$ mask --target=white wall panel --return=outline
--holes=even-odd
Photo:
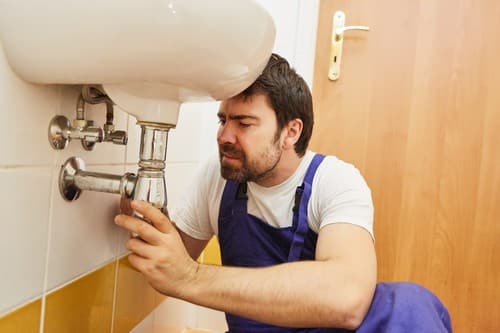
[[[0,191],[0,203],[2,238],[0,245],[1,278],[0,289],[0,313],[42,294],[46,254],[49,214],[52,168],[26,168],[0,169],[0,183],[2,187]]]
[[[49,247],[48,278],[47,289],[50,290],[100,266],[115,257],[117,249],[117,240],[120,230],[114,223],[114,218],[119,212],[119,195],[89,191],[83,192],[78,200],[71,202],[64,201],[60,195],[56,176],[51,186],[53,186],[53,198],[50,242]],[[123,174],[123,166],[107,167],[92,167],[92,171],[119,174]],[[56,172],[60,170],[56,166]]]
[[[8,64],[2,48],[0,48],[0,165],[49,165],[53,163],[54,154],[48,143],[47,136],[47,128],[50,120],[55,113],[59,105],[60,88],[56,86],[45,86],[29,84],[20,79],[12,70]]]

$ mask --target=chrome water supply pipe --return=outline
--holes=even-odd
[[[131,173],[125,173],[123,176],[110,174],[85,171],[85,163],[81,158],[75,157],[70,157],[61,168],[59,176],[59,190],[64,199],[68,201],[73,201],[78,199],[82,191],[86,190],[119,194],[125,197],[129,197],[132,195],[137,177]]]

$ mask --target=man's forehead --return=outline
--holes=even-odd
[[[227,114],[230,113],[247,113],[251,115],[257,116],[269,111],[274,112],[270,107],[266,96],[262,94],[255,94],[257,95],[244,96],[238,95],[234,97],[228,99],[221,102],[219,108],[219,113]]]

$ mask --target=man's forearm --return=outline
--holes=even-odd
[[[262,268],[246,268],[199,265],[196,275],[188,287],[187,285],[179,296],[188,301],[204,306],[231,313],[259,321],[280,326],[297,327],[339,327],[353,329],[360,324],[370,304],[375,282],[360,280],[359,275],[346,271],[342,271],[343,265],[337,265],[332,261],[303,261]]]
[[[322,228],[318,235],[315,255],[316,261],[304,261],[281,264],[264,268],[245,268],[201,265],[191,258],[197,254],[206,242],[197,240],[191,250],[186,249],[180,234],[175,227],[163,213],[150,205],[139,201],[133,201],[130,206],[150,220],[152,224],[147,223],[140,219],[126,215],[118,215],[115,219],[116,224],[140,236],[127,240],[127,248],[132,252],[128,257],[130,264],[144,274],[150,284],[160,292],[198,304],[274,325],[294,327],[339,327],[354,329],[360,324],[370,305],[376,282],[376,259],[371,235],[361,228],[347,223],[337,223],[328,225]]]

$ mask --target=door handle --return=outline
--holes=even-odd
[[[338,79],[340,75],[340,67],[342,55],[342,51],[344,36],[344,32],[352,30],[357,30],[368,31],[371,29],[366,26],[345,26],[345,13],[342,11],[336,11],[333,16],[332,35],[330,55],[330,59],[328,77],[329,79],[334,81]]]

